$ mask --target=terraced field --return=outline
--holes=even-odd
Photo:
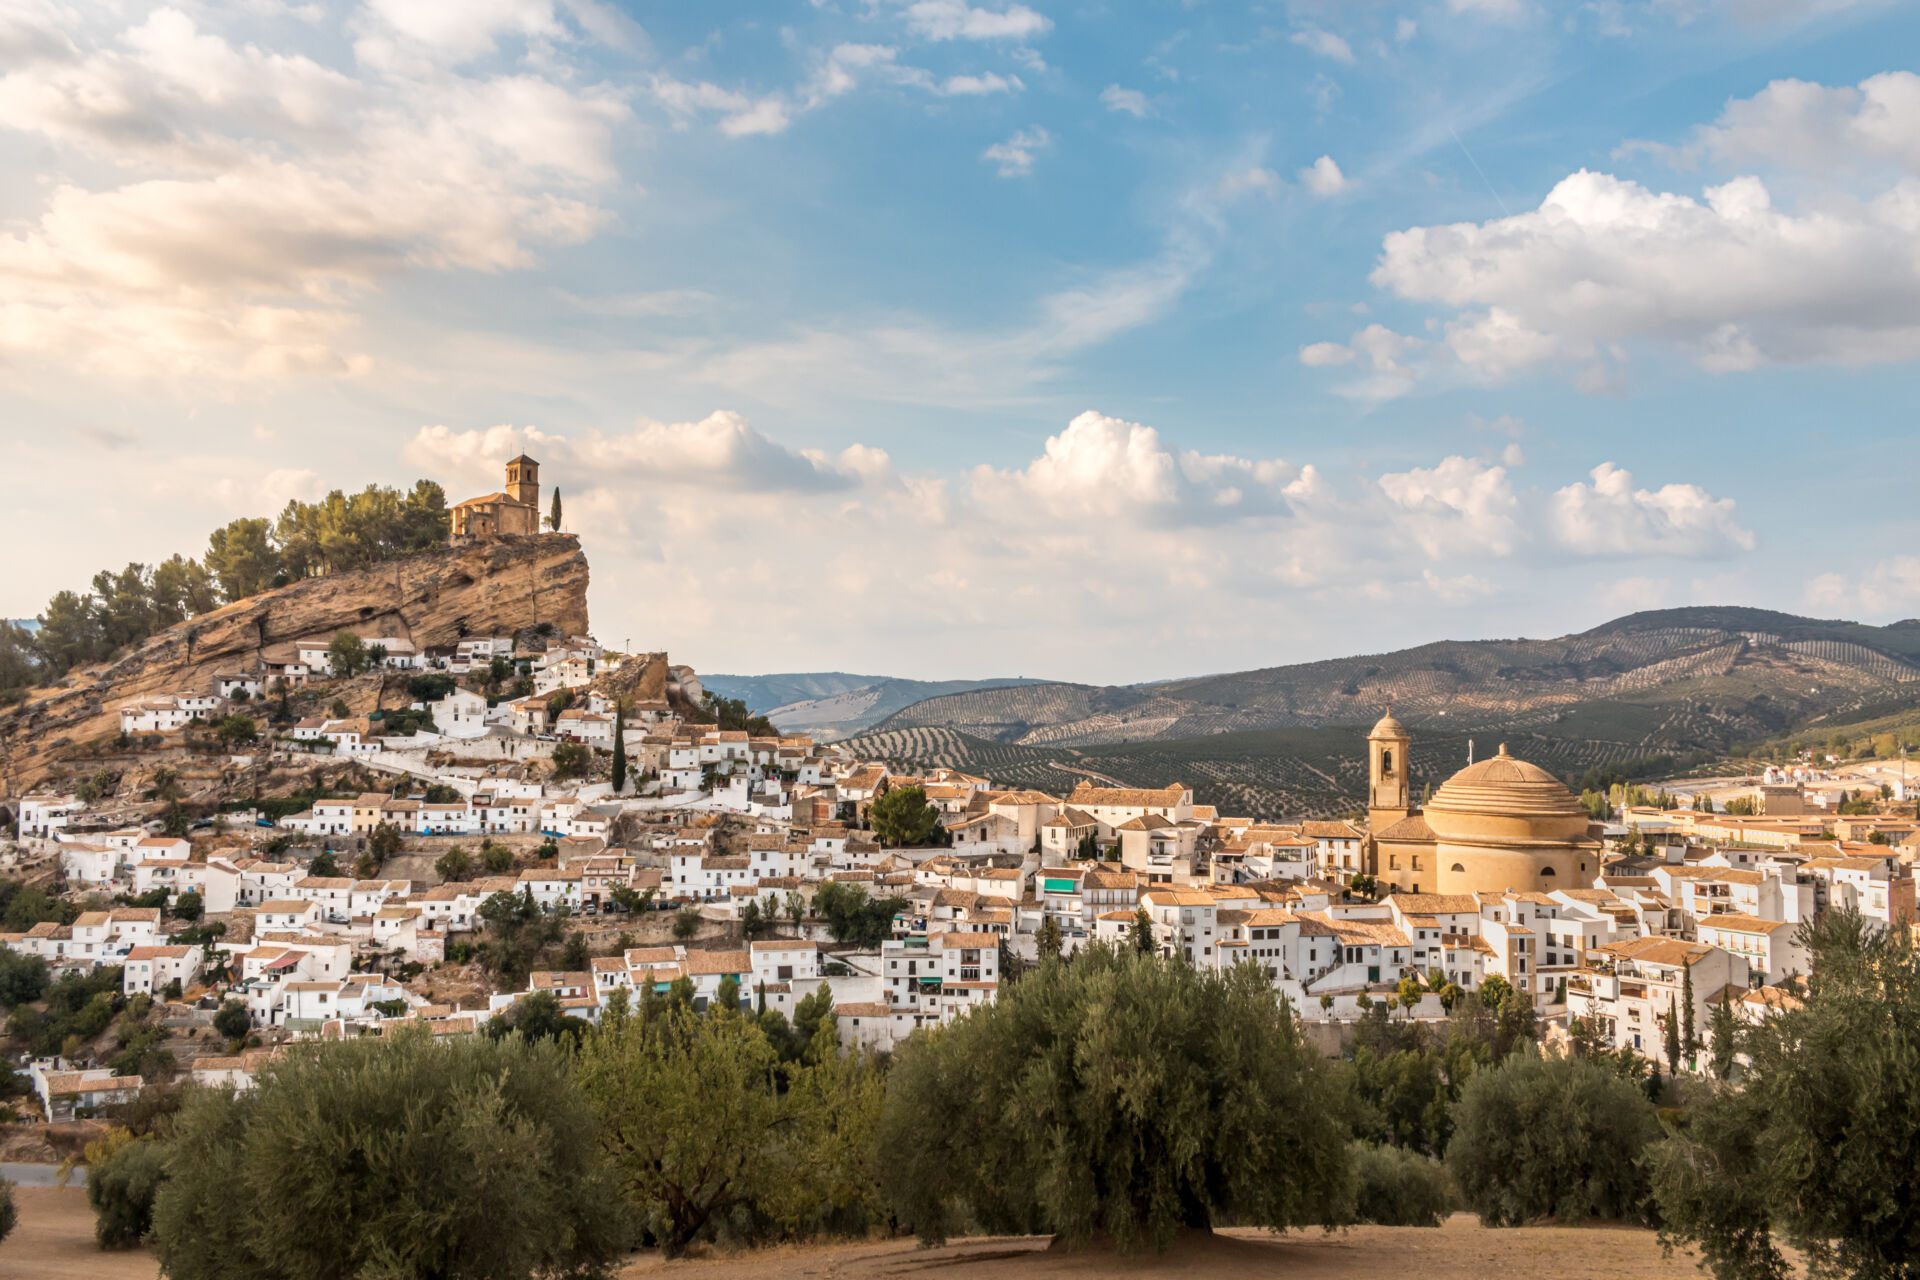
[[[1277,730],[1120,744],[1102,744],[1044,749],[995,742],[948,729],[923,727],[880,731],[848,740],[849,749],[903,771],[946,766],[989,777],[998,785],[1036,788],[1062,794],[1087,775],[1133,786],[1159,786],[1178,781],[1193,787],[1198,803],[1216,805],[1225,813],[1263,818],[1340,816],[1358,812],[1365,800],[1364,726]],[[1556,737],[1516,726],[1506,739],[1515,753],[1574,780],[1591,767],[1618,766],[1640,754],[1633,743]],[[1493,739],[1446,732],[1430,735],[1416,731],[1411,763],[1416,781],[1438,783],[1468,762],[1470,749],[1482,757],[1498,747]]]

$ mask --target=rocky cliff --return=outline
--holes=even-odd
[[[66,747],[118,733],[117,708],[131,699],[160,694],[210,691],[216,674],[257,669],[264,649],[349,628],[361,634],[404,637],[420,648],[451,644],[468,635],[507,634],[548,622],[560,634],[588,634],[588,564],[576,537],[565,534],[542,535],[492,540],[409,556],[368,569],[305,580],[234,603],[161,632],[111,662],[71,673],[60,685],[33,691],[20,705],[0,711],[0,797],[18,795],[44,777]]]

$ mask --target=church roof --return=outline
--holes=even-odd
[[[468,507],[497,505],[512,506],[531,506],[500,492],[496,492],[467,499],[455,504],[455,509]]]
[[[1393,715],[1389,706],[1382,717],[1374,726],[1368,735],[1369,739],[1390,738],[1403,738],[1408,736],[1403,726]]]
[[[509,460],[508,465],[516,463],[526,463],[538,468],[539,463],[528,455],[523,453]]]
[[[1521,817],[1561,817],[1586,816],[1578,798],[1550,772],[1510,755],[1504,742],[1495,756],[1454,773],[1434,794],[1426,808],[1430,811]]]
[[[1420,813],[1414,813],[1393,823],[1374,834],[1376,840],[1380,840],[1401,843],[1432,842],[1437,838],[1425,819]]]

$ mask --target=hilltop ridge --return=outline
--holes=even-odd
[[[1822,726],[1861,721],[1920,705],[1920,623],[1876,626],[1731,605],[1642,611],[1560,638],[1433,642],[1404,650],[1130,685],[1109,686],[1054,682],[943,695],[910,705],[849,740],[856,749],[905,764],[953,766],[1031,785],[1055,785],[1088,772],[1138,785],[1210,779],[1226,800],[1259,813],[1340,812],[1360,799],[1357,739],[1387,703],[1416,733],[1416,763],[1432,778],[1465,761],[1473,736],[1525,739],[1529,757],[1571,779],[1587,771],[1714,759],[1747,745]]]
[[[230,671],[256,669],[267,647],[345,629],[403,636],[419,648],[452,644],[472,634],[508,634],[546,622],[564,634],[587,634],[588,564],[576,536],[547,532],[422,551],[362,569],[306,578],[240,599],[162,630],[107,662],[74,670],[56,685],[29,690],[19,703],[0,710],[0,795],[19,795],[47,772],[48,765],[70,746],[117,733],[117,706],[137,697],[210,687],[215,676]]]

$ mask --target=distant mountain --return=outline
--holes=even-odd
[[[813,734],[824,739],[842,737],[868,727],[917,702],[946,695],[1038,683],[1026,678],[932,681],[830,672],[759,675],[701,675],[702,686],[719,695],[744,700],[752,712],[765,715],[783,730]]]
[[[855,738],[856,749],[911,765],[948,764],[1036,785],[1093,773],[1144,786],[1180,779],[1196,786],[1202,802],[1235,803],[1263,814],[1338,810],[1357,801],[1365,784],[1357,769],[1360,736],[1388,703],[1415,734],[1417,760],[1436,782],[1464,761],[1472,738],[1483,752],[1510,738],[1516,751],[1574,780],[1589,768],[1658,768],[1719,757],[1744,745],[1920,706],[1920,623],[1909,621],[1882,627],[1735,607],[1699,607],[1636,613],[1576,635],[1543,640],[1444,641],[1388,653],[1127,686],[1038,683],[941,695],[905,707]]]

